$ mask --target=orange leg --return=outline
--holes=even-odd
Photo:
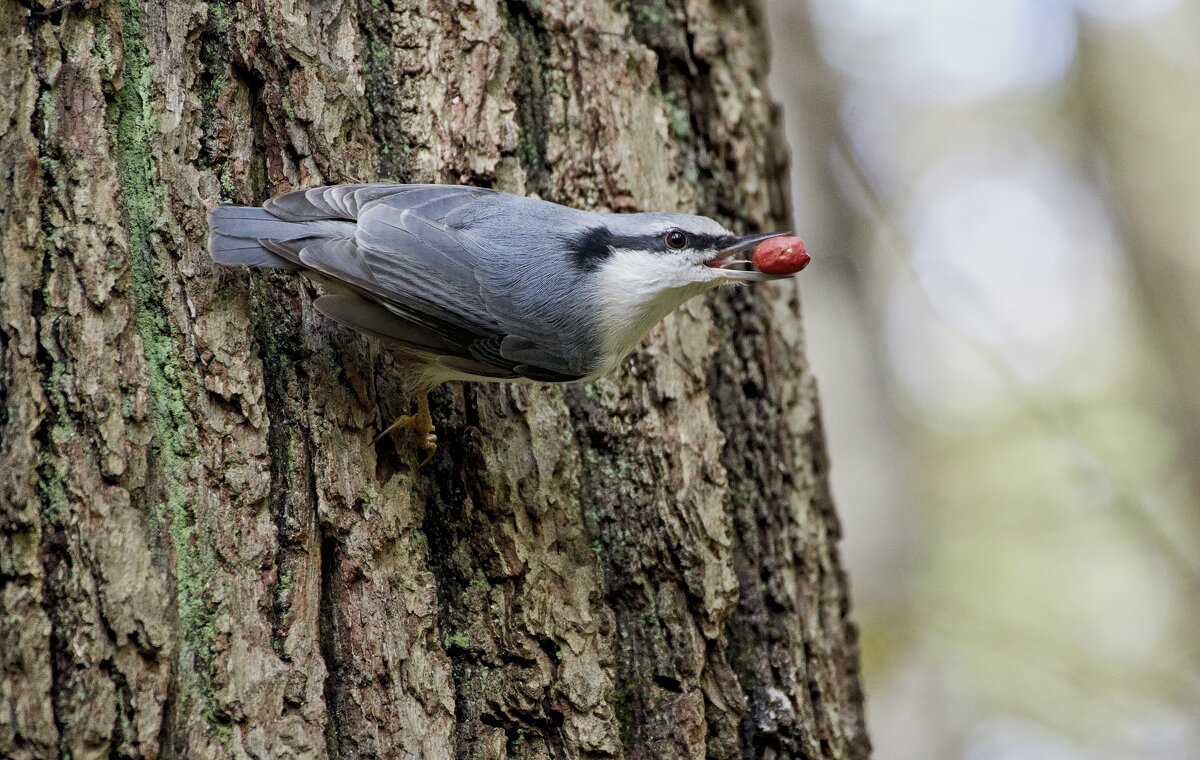
[[[418,465],[418,469],[429,462],[436,451],[436,429],[433,423],[426,393],[419,393],[418,398],[418,404],[417,413],[413,415],[404,415],[398,418],[375,438],[376,442],[392,431],[401,428],[405,428],[420,437],[419,447],[426,452],[426,456]]]

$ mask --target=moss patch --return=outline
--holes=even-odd
[[[519,128],[517,157],[526,175],[530,187],[545,195],[551,192],[551,170],[545,159],[551,123],[546,104],[548,94],[555,90],[549,38],[544,29],[537,5],[516,0],[508,0],[505,5],[508,13],[508,29],[517,43],[517,53],[512,73],[513,83],[512,96],[516,106],[517,123]]]
[[[180,716],[186,716],[192,699],[201,699],[203,714],[219,737],[230,737],[228,717],[221,714],[215,694],[216,606],[211,599],[211,584],[217,570],[211,532],[205,516],[192,509],[193,493],[188,470],[197,450],[188,389],[191,369],[182,362],[183,342],[170,316],[161,283],[169,277],[170,260],[162,261],[155,254],[155,233],[163,225],[164,194],[159,184],[150,149],[156,139],[157,121],[150,108],[152,78],[140,4],[135,0],[121,0],[123,53],[122,86],[113,93],[108,114],[109,130],[120,181],[120,196],[128,232],[130,281],[137,327],[144,346],[153,433],[151,465],[160,478],[145,499],[152,528],[166,529],[174,561],[177,612],[182,633],[180,649]]]
[[[415,149],[411,137],[404,131],[403,124],[413,116],[414,105],[404,98],[404,84],[398,73],[403,70],[394,39],[394,21],[392,8],[382,0],[359,0],[358,17],[365,48],[361,63],[365,98],[370,111],[371,129],[378,147],[378,169],[380,176],[398,181],[404,181],[412,175],[412,157]]]

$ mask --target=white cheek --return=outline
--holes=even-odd
[[[715,283],[703,267],[688,259],[686,255],[675,257],[638,251],[618,250],[599,268],[598,297],[605,352],[615,363],[628,354],[657,323],[688,299],[705,291]]]

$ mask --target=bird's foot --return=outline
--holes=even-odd
[[[433,423],[426,394],[421,394],[418,398],[418,409],[416,414],[412,414],[400,416],[375,438],[373,442],[377,442],[385,436],[395,430],[404,429],[411,431],[419,440],[418,446],[425,452],[425,457],[418,463],[418,470],[429,462],[436,452],[437,446],[436,428]]]

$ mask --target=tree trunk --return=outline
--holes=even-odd
[[[725,292],[673,314],[612,377],[581,387],[448,385],[433,396],[440,446],[433,463],[417,471],[419,451],[400,438],[371,443],[382,425],[411,405],[388,349],[323,319],[310,308],[316,289],[295,274],[218,270],[204,252],[205,210],[221,200],[251,203],[299,186],[382,179],[491,185],[585,208],[699,210],[739,229],[786,228],[785,163],[775,110],[762,90],[765,39],[755,7],[712,0],[439,2],[403,0],[143,3],[138,0],[0,0],[0,350],[0,583],[0,755],[5,757],[858,758],[867,756],[857,664],[813,380],[803,356],[796,292],[788,285]]]

